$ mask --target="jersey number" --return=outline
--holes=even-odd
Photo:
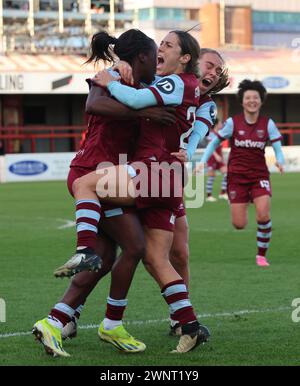
[[[260,184],[262,188],[264,188],[268,191],[270,191],[270,184],[268,180],[260,180]]]
[[[186,137],[187,139],[193,130],[194,124],[194,123],[196,119],[196,107],[194,106],[190,106],[187,111],[187,114],[186,119],[191,125],[190,129],[184,133],[180,136],[180,148],[185,149],[187,149],[188,144],[185,141]]]

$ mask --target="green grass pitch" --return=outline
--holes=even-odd
[[[256,225],[253,205],[249,211],[249,224],[245,231],[235,231],[231,226],[227,202],[207,203],[200,209],[188,211],[190,234],[191,299],[201,321],[210,328],[212,335],[211,342],[189,353],[177,356],[168,352],[176,347],[177,339],[168,336],[168,310],[160,294],[159,288],[140,264],[129,294],[129,304],[126,313],[127,330],[147,344],[145,353],[126,355],[119,352],[110,345],[99,341],[96,327],[81,328],[76,339],[65,342],[64,347],[72,356],[66,359],[48,357],[40,344],[36,343],[29,333],[35,321],[46,316],[52,305],[59,300],[68,284],[68,279],[58,280],[53,277],[52,271],[73,253],[75,242],[75,228],[59,229],[64,219],[73,220],[73,203],[63,182],[0,184],[0,297],[6,301],[6,322],[0,322],[0,365],[147,365],[176,365],[180,366],[223,365],[300,365],[300,324],[292,321],[292,300],[300,297],[299,273],[300,269],[299,250],[300,174],[272,175],[273,192],[272,207],[273,234],[269,255],[271,266],[265,269],[255,266],[256,242]],[[97,325],[104,315],[106,298],[110,281],[107,275],[94,291],[88,300],[80,321],[80,326]],[[219,189],[220,177],[215,181],[215,193]]]

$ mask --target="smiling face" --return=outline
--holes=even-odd
[[[244,92],[243,96],[242,105],[246,113],[253,114],[258,113],[262,105],[262,101],[259,92],[255,90],[248,90]]]
[[[157,59],[157,64],[156,71],[157,75],[162,76],[169,75],[174,73],[176,74],[184,72],[185,65],[189,61],[190,57],[188,54],[184,55],[181,54],[181,48],[179,40],[175,32],[170,32],[161,42],[158,51]]]
[[[199,62],[201,77],[199,84],[201,95],[208,93],[212,89],[213,89],[218,82],[222,73],[224,66],[224,64],[222,60],[217,54],[213,53],[206,53],[202,55]]]

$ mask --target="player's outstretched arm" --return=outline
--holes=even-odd
[[[136,112],[128,107],[117,101],[111,98],[108,93],[105,89],[92,84],[87,98],[86,105],[86,113],[95,115],[112,116],[118,119],[133,119],[138,118]]]
[[[203,141],[209,130],[209,128],[204,122],[200,121],[197,120],[194,125],[194,128],[188,142],[187,151],[188,160],[190,161],[197,148],[199,143]]]
[[[135,110],[131,109],[123,104],[108,96],[107,92],[104,88],[91,84],[90,92],[89,93],[86,104],[86,111],[88,114],[108,116],[111,116],[119,120],[129,120],[141,118],[151,119],[151,120],[159,122],[164,125],[171,125],[176,122],[175,109],[170,107],[157,107],[147,108],[139,110]]]
[[[282,174],[284,170],[283,166],[284,164],[284,156],[282,151],[281,142],[282,137],[275,123],[272,119],[269,119],[268,126],[268,130],[269,140],[270,140],[275,153],[276,161],[275,165],[279,170],[281,174]]]
[[[201,162],[203,163],[207,163],[207,162],[217,148],[220,144],[221,142],[220,138],[216,136],[208,145],[205,150],[204,154],[202,155]]]
[[[136,110],[141,109],[147,107],[155,106],[158,104],[156,99],[152,92],[148,89],[141,89],[137,90],[131,87],[122,84],[117,81],[121,78],[114,76],[106,70],[102,71],[98,72],[94,80],[95,83],[102,87],[106,87],[109,91],[111,95],[117,99],[120,102],[126,105],[131,108]]]
[[[191,161],[192,157],[195,152],[197,148],[199,143],[204,139],[209,130],[208,126],[204,123],[200,121],[196,121],[191,135],[190,135],[188,143],[186,149],[179,149],[179,151],[170,154],[178,158],[180,162],[186,162]]]
[[[275,164],[281,174],[284,172],[284,157],[280,140],[277,141],[272,143],[272,147],[273,147],[276,159],[276,163]]]
[[[223,140],[231,138],[233,133],[233,122],[232,118],[228,118],[225,122],[223,127],[222,128],[207,146],[205,151],[201,159],[201,162],[206,163]]]
[[[107,87],[111,95],[121,102],[134,109],[140,109],[148,107],[160,105],[171,106],[177,106],[182,103],[184,91],[184,84],[180,77],[175,74],[161,78],[157,83],[149,88],[137,89],[118,83],[118,78],[113,77],[106,69],[96,74],[96,81],[99,86]]]
[[[205,137],[209,132],[209,131],[214,124],[215,123],[215,119],[217,115],[217,108],[216,104],[212,101],[208,101],[200,106],[196,111],[196,119],[193,128],[193,130],[189,138],[186,150],[188,161],[190,161],[193,155],[198,147],[199,143],[202,142]]]

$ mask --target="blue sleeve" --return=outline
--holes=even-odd
[[[222,139],[226,139],[231,138],[233,134],[233,130],[234,126],[233,120],[232,118],[228,118],[225,122],[223,126],[218,132],[218,137],[220,137]]]
[[[183,81],[178,75],[174,74],[172,75],[163,77],[149,87],[149,90],[151,90],[155,96],[159,105],[171,105],[175,106],[181,104],[183,100],[185,86]]]
[[[274,141],[276,142],[272,142],[272,146],[274,150],[276,159],[277,162],[282,165],[284,164],[284,156],[282,150],[281,142],[279,141]]]
[[[271,142],[281,140],[282,137],[277,127],[272,119],[269,119],[268,126],[268,133],[269,139]]]
[[[152,106],[156,106],[158,103],[156,98],[153,93],[148,88],[142,89],[136,89],[122,84],[117,81],[111,81],[107,87],[112,96],[116,98],[120,102],[126,105],[131,108],[136,110]]]
[[[203,122],[201,121],[195,121],[194,127],[189,139],[186,151],[187,151],[188,159],[190,161],[197,148],[199,143],[204,139],[207,134],[209,130],[208,126]]]
[[[206,163],[220,144],[221,143],[221,139],[216,136],[208,145],[206,148],[204,153],[201,159],[201,162]]]
[[[197,149],[198,145],[205,137],[208,133],[211,128],[215,123],[215,120],[217,116],[217,105],[212,101],[208,101],[210,102],[205,103],[199,107],[196,111],[196,119],[193,130],[188,142],[187,151],[188,159],[191,160],[193,155]]]
[[[204,121],[204,123],[207,123],[209,130],[214,125],[217,117],[217,107],[215,103],[216,102],[210,101],[205,103],[198,108],[196,112],[196,120]]]

